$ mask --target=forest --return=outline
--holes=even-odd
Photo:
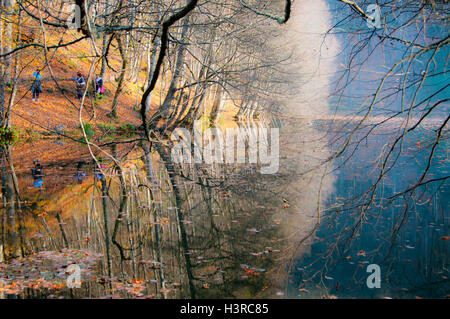
[[[448,0],[88,0],[0,0],[0,299],[225,299],[334,299],[449,298],[450,203],[449,104],[449,8]]]

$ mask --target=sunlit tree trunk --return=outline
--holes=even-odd
[[[126,43],[124,48],[121,40],[120,37],[116,37],[118,44],[119,49],[122,60],[122,65],[121,72],[119,78],[118,83],[113,100],[110,113],[111,117],[116,118],[117,118],[117,106],[123,89],[125,77],[126,75],[128,63],[128,46]]]
[[[185,16],[183,23],[183,26],[180,38],[179,40],[180,42],[177,52],[177,57],[175,69],[164,101],[160,108],[160,112],[162,115],[167,117],[171,108],[177,89],[178,82],[183,68],[184,58],[184,53],[186,45],[185,44],[187,37],[187,32],[189,28],[189,16]]]

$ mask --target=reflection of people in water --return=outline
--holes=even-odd
[[[103,163],[99,163],[100,167],[100,168],[98,166],[94,160],[94,172],[95,176],[98,180],[102,180],[104,176],[102,173],[103,172],[99,169],[101,168],[103,170],[105,167]]]
[[[77,169],[76,174],[75,176],[78,182],[79,183],[81,184],[85,178],[86,177],[86,173],[84,169],[83,168],[85,164],[85,161],[79,161],[77,165]]]
[[[32,175],[34,180],[34,186],[39,189],[43,187],[43,168],[41,164],[39,159],[37,159],[33,161],[33,163],[34,167],[31,170]]]

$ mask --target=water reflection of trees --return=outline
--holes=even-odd
[[[319,164],[329,157],[325,139],[306,119],[311,112],[325,112],[327,108],[326,78],[313,78],[318,64],[315,58],[306,64],[302,48],[293,61],[279,70],[252,72],[247,76],[256,88],[260,86],[255,80],[256,75],[271,78],[262,86],[271,93],[260,97],[251,92],[243,94],[238,118],[251,120],[257,112],[264,124],[280,123],[280,119],[262,110],[266,108],[280,110],[282,105],[287,105],[286,114],[300,115],[281,129],[280,173],[262,177],[255,166],[195,165],[174,165],[169,157],[170,146],[168,137],[175,126],[185,122],[182,117],[170,120],[169,124],[152,122],[143,142],[141,136],[128,143],[108,143],[108,160],[103,168],[99,168],[99,156],[106,156],[86,139],[97,159],[82,184],[68,185],[50,195],[45,192],[28,192],[22,214],[27,221],[23,255],[30,256],[30,251],[70,249],[91,250],[102,254],[95,278],[83,284],[83,289],[70,291],[75,296],[154,296],[160,298],[185,297],[273,297],[282,294],[295,258],[307,252],[323,212],[323,203],[330,191],[332,179]],[[323,41],[319,36],[298,41],[298,29],[291,30],[291,41],[281,37],[273,46],[282,48],[280,56],[274,57],[274,61],[286,61],[297,48],[295,44],[311,44],[307,49],[308,59],[318,55],[314,52]],[[199,119],[204,108],[199,106],[204,96],[202,85],[198,84],[195,90],[189,120]],[[238,125],[248,129],[258,125],[252,121]],[[300,93],[293,94],[299,83],[303,85]],[[91,175],[94,168],[97,174],[105,178],[96,178]],[[321,67],[326,69],[331,65],[320,62]],[[202,65],[200,74],[206,73],[207,68]],[[245,92],[252,87],[243,86]],[[324,94],[316,95],[322,89]]]
[[[16,211],[16,200],[19,196],[17,192],[14,192],[14,182],[15,178],[13,178],[14,171],[10,169],[11,158],[9,147],[2,147],[1,158],[0,157],[1,164],[2,186],[2,196],[4,212],[2,222],[2,240],[5,244],[3,248],[4,252],[3,253],[9,258],[17,256],[17,252],[19,247],[18,242],[18,232]],[[20,205],[20,201],[17,199],[17,204]]]
[[[2,170],[4,214],[2,243],[10,260],[14,255],[32,259],[33,254],[43,250],[60,251],[64,249],[98,252],[102,255],[93,276],[79,289],[67,290],[67,295],[99,297],[111,295],[135,297],[153,296],[159,298],[188,297],[192,298],[274,296],[276,291],[281,290],[287,277],[286,266],[296,248],[294,244],[300,236],[299,229],[306,233],[313,227],[303,221],[316,213],[314,207],[309,214],[298,196],[298,190],[288,185],[298,184],[298,177],[290,178],[289,169],[275,176],[259,175],[257,165],[192,164],[174,165],[170,158],[170,145],[166,140],[156,146],[141,142],[132,146],[114,145],[110,150],[116,161],[103,161],[103,177],[92,167],[86,167],[86,178],[80,183],[75,179],[58,191],[47,194],[45,190],[27,189],[19,185],[14,192],[14,176],[8,148],[2,152]],[[22,216],[25,229],[19,248],[17,216]],[[35,297],[51,294],[51,290],[41,290],[42,295],[26,288],[25,293]],[[49,175],[57,173],[49,166],[46,170]],[[77,172],[78,159],[73,164],[75,177]],[[23,199],[19,200],[19,189],[23,190]],[[291,170],[299,168],[291,163]],[[20,215],[14,213],[20,206]],[[19,176],[19,180],[30,177]]]

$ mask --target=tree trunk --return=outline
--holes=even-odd
[[[111,117],[116,118],[117,118],[117,110],[118,100],[123,89],[123,86],[126,73],[126,70],[128,62],[128,49],[126,45],[125,49],[122,45],[122,42],[119,36],[116,37],[118,44],[118,45],[122,60],[122,68],[117,87],[112,104],[110,113]]]
[[[183,26],[181,34],[180,42],[177,53],[177,60],[175,68],[173,75],[167,94],[163,103],[160,109],[160,113],[161,113],[163,117],[168,117],[170,109],[176,93],[178,81],[181,75],[182,68],[184,60],[185,43],[189,26],[189,16],[185,16],[183,23]]]
[[[10,52],[12,47],[13,31],[13,25],[12,21],[14,13],[15,0],[4,0],[4,6],[6,13],[6,42],[5,46],[6,52]],[[5,59],[5,71],[4,75],[5,79],[4,80],[7,85],[11,85],[11,66],[12,56],[8,55]]]
[[[157,54],[160,44],[160,39],[159,37],[155,37],[151,51],[151,52],[148,56],[148,66],[149,64],[148,70],[148,74],[147,87],[149,86],[153,78],[156,65],[157,58]],[[145,112],[147,113],[151,105],[152,91],[147,97],[145,104]]]

